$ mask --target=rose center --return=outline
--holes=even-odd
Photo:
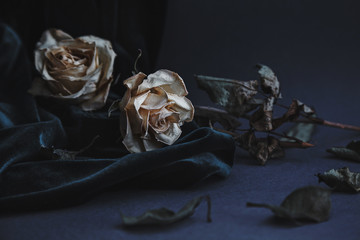
[[[167,130],[170,126],[170,122],[165,119],[167,118],[162,118],[161,119],[159,111],[154,113],[150,113],[149,119],[149,123],[152,128],[158,132],[163,132]]]

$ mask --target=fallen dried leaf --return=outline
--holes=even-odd
[[[336,191],[351,192],[359,192],[360,190],[360,173],[352,172],[346,167],[338,169],[332,169],[328,171],[321,174],[320,173],[316,175],[318,177],[319,181],[319,182],[323,182],[325,183]]]
[[[360,161],[360,141],[352,141],[345,147],[333,147],[327,150],[327,152],[329,152],[337,156],[338,157],[356,161]]]
[[[329,218],[331,206],[331,198],[330,200],[331,191],[320,187],[313,186],[310,186],[297,189],[287,196],[280,206],[265,204],[252,203],[248,202],[247,205],[249,207],[262,207],[270,209],[277,217],[293,220],[309,221],[322,222],[328,220]]]
[[[141,215],[136,217],[126,216],[122,214],[121,215],[123,225],[128,227],[131,226],[155,225],[161,225],[174,223],[190,217],[194,214],[196,209],[202,201],[206,200],[208,205],[207,221],[211,223],[211,202],[209,196],[201,196],[196,198],[195,198],[190,201],[176,213],[173,211],[166,208],[153,209],[147,211]]]

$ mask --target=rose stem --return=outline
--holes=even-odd
[[[331,127],[345,129],[357,131],[360,131],[360,127],[358,126],[351,125],[328,121],[320,118],[308,116],[303,114],[301,115],[307,119],[297,119],[291,122],[306,123],[311,123],[318,124]],[[277,103],[275,104],[283,108],[288,109],[288,107],[284,105]]]
[[[280,141],[280,145],[283,147],[290,148],[305,148],[312,147],[315,145],[305,142],[304,142],[294,137],[289,136],[281,134],[274,132],[269,132],[269,134],[271,134],[287,138],[297,141],[295,142]],[[242,136],[241,135],[233,132],[218,128],[214,128],[214,130],[228,134],[234,137],[234,139],[237,139]]]

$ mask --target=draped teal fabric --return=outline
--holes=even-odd
[[[150,152],[129,154],[119,139],[120,135],[118,115],[107,118],[107,106],[97,112],[85,112],[76,106],[68,105],[48,99],[36,99],[27,93],[33,77],[32,66],[18,36],[7,25],[1,25],[0,36],[0,195],[0,211],[32,210],[59,207],[76,204],[86,201],[93,195],[106,190],[120,190],[125,187],[178,188],[187,186],[213,175],[225,177],[230,174],[235,147],[232,138],[228,135],[206,128],[198,128],[193,122],[183,126],[183,135],[174,145]],[[44,154],[43,148],[65,149],[76,151],[88,145],[95,136],[100,136],[92,146],[74,159],[54,159],[48,154]],[[111,92],[109,101],[120,97],[117,93]]]

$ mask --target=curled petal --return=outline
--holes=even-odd
[[[147,76],[143,73],[141,72],[129,78],[124,81],[124,85],[126,85],[128,89],[132,91],[134,90],[136,91],[138,86],[141,84],[146,77]]]
[[[145,148],[143,142],[141,138],[136,137],[133,132],[130,120],[129,121],[129,117],[127,114],[127,124],[126,135],[124,138],[123,143],[129,152],[133,153],[140,152],[144,152],[145,150]]]
[[[166,132],[160,133],[155,135],[155,138],[159,141],[163,143],[168,145],[172,145],[180,136],[182,132],[180,127],[179,124],[175,123],[172,123]]]
[[[127,107],[127,108],[132,105],[133,105],[133,108],[134,106],[136,112],[141,119],[141,115],[139,114],[139,110],[142,105],[147,98],[150,93],[150,91],[149,91],[147,92],[146,92],[138,96],[136,96],[131,100],[133,100],[133,104],[129,104]]]
[[[171,101],[175,103],[172,105],[172,109],[173,109],[178,112],[179,112],[180,116],[180,121],[183,122],[185,121],[188,122],[192,121],[194,116],[194,108],[190,100],[185,97],[178,96],[175,94],[168,93],[168,97],[169,101]]]
[[[164,107],[168,103],[168,99],[167,94],[163,91],[158,91],[155,93],[148,91],[149,93],[146,98],[144,102],[142,103],[141,108],[150,110],[153,109],[160,109]]]
[[[108,79],[112,76],[114,62],[116,55],[114,51],[110,42],[104,39],[99,38],[95,36],[85,36],[78,38],[80,39],[90,43],[95,43],[98,51],[99,61],[103,66],[103,74],[102,79]]]
[[[186,96],[188,93],[183,80],[182,79],[177,73],[167,70],[159,70],[154,73],[149,75],[146,80],[143,81],[138,87],[137,94],[149,90],[149,89],[159,87],[163,88],[166,92],[176,94],[180,96]]]

